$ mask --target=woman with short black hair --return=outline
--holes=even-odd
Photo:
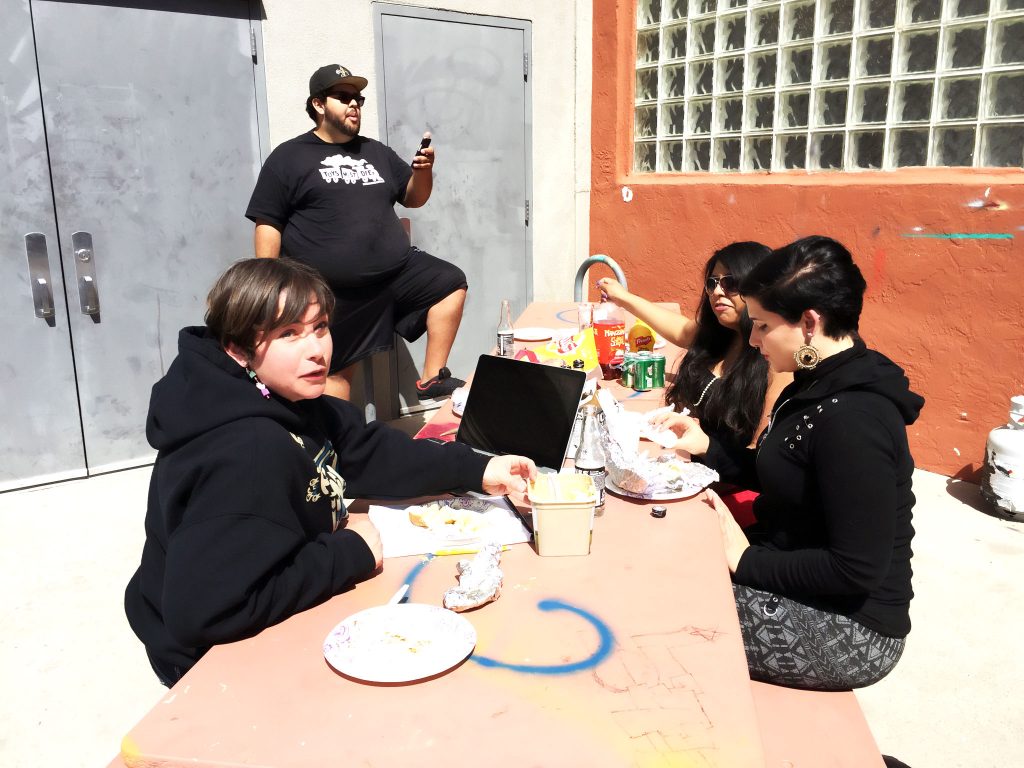
[[[795,380],[780,394],[768,427],[759,438],[755,465],[747,465],[743,479],[761,492],[753,508],[759,523],[744,534],[717,495],[708,491],[707,500],[718,511],[751,678],[801,688],[836,690],[866,686],[884,677],[898,663],[910,626],[913,459],[908,446],[906,427],[915,421],[925,401],[912,391],[901,367],[866,346],[857,332],[866,282],[844,246],[826,237],[808,237],[776,250],[749,273],[740,286],[752,324],[750,342],[776,371],[793,371]],[[700,431],[697,424],[677,426],[677,433]]]

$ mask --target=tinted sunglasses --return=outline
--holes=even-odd
[[[730,295],[736,295],[739,291],[739,279],[730,274],[719,276],[710,276],[705,281],[705,289],[708,295],[712,295],[720,284],[723,292]]]
[[[326,98],[335,98],[344,103],[349,104],[353,101],[356,101],[357,106],[362,107],[365,102],[365,97],[360,94],[345,92],[330,92],[326,94]]]

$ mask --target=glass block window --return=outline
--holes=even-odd
[[[893,169],[920,166],[1024,167],[1024,0],[636,0],[637,20],[633,169],[637,172],[712,172]]]

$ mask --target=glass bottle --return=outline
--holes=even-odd
[[[502,300],[497,329],[497,355],[503,357],[514,357],[514,333],[511,318],[511,309],[510,300]]]
[[[577,304],[578,322],[578,330],[581,331],[588,327],[593,327],[594,321],[594,304],[587,302],[582,302]]]
[[[584,410],[582,433],[575,459],[575,472],[590,475],[593,479],[597,495],[595,514],[599,515],[603,512],[605,501],[606,460],[605,453],[602,443],[601,426],[595,406],[587,405]]]

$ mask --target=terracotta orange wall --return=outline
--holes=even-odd
[[[700,268],[715,249],[735,240],[757,240],[776,247],[803,236],[824,233],[849,247],[869,284],[860,330],[866,341],[905,368],[914,389],[927,398],[923,415],[908,431],[917,466],[947,475],[977,480],[988,430],[1006,422],[1010,396],[1024,392],[1024,172],[927,169],[905,172],[713,175],[631,174],[634,66],[635,4],[632,0],[594,0],[592,145],[593,149],[590,235],[590,252],[608,254],[622,266],[632,291],[651,299],[676,301],[691,314],[700,298]],[[910,236],[956,234],[1012,234],[1010,239],[933,239]],[[623,201],[623,186],[633,193],[632,202]]]

